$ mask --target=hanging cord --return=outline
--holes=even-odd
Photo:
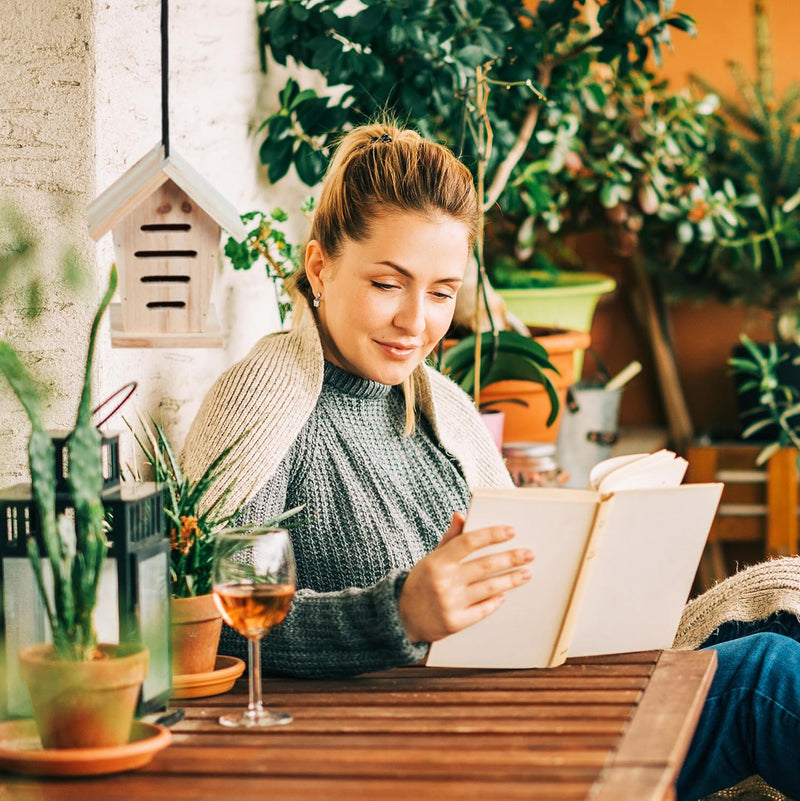
[[[169,116],[168,73],[169,69],[168,60],[168,0],[161,0],[161,101],[162,123],[162,142],[164,149],[165,158],[168,158],[170,154],[169,143]]]
[[[125,393],[111,411],[106,414],[100,421],[95,423],[96,428],[100,429],[128,400],[137,388],[137,381],[132,381],[121,387],[104,400],[92,410],[92,418],[96,416],[113,401]]]

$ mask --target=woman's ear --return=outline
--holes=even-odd
[[[323,292],[323,283],[322,272],[326,265],[326,258],[321,246],[317,240],[310,240],[306,246],[305,257],[305,270],[314,295]]]

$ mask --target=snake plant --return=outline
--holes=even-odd
[[[68,487],[73,515],[56,514],[56,482],[54,445],[45,427],[38,387],[9,343],[0,340],[0,372],[4,375],[26,412],[32,426],[28,449],[33,497],[38,515],[44,549],[44,557],[34,536],[28,537],[27,548],[35,578],[50,626],[57,659],[80,661],[91,659],[98,643],[92,621],[101,569],[108,550],[104,509],[101,499],[103,481],[100,433],[91,420],[91,378],[94,349],[100,321],[111,300],[117,284],[116,270],[112,268],[109,284],[96,314],[90,331],[83,386],[74,428],[67,442],[69,464]],[[44,558],[52,569],[52,590],[48,590],[43,571]]]

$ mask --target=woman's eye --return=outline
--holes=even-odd
[[[372,281],[372,285],[377,288],[383,290],[390,290],[399,288],[395,285],[382,283],[376,281]]]
[[[432,295],[436,300],[441,301],[453,300],[455,296],[454,294],[442,292],[433,292]]]

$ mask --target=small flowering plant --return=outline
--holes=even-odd
[[[229,493],[224,491],[212,505],[204,506],[203,502],[207,492],[216,481],[230,453],[238,443],[238,439],[222,451],[209,465],[201,477],[195,482],[190,481],[181,470],[175,450],[161,425],[150,416],[148,420],[140,419],[142,437],[126,422],[154,473],[154,480],[166,487],[165,513],[169,522],[171,544],[170,559],[171,591],[172,598],[187,598],[211,593],[212,579],[212,555],[214,534],[232,524],[239,514],[239,510],[226,514],[219,513]],[[275,526],[299,511],[299,507],[288,511],[262,524],[266,526]],[[138,478],[138,472],[128,468]]]
[[[206,594],[211,591],[212,534],[232,522],[236,514],[218,515],[217,511],[227,496],[225,492],[211,507],[201,510],[203,499],[217,477],[225,460],[236,443],[223,450],[196,482],[192,482],[183,474],[175,451],[162,426],[151,417],[147,420],[139,418],[143,435],[134,433],[135,439],[152,469],[154,481],[165,486],[166,492],[164,511],[168,519],[171,543],[170,560],[171,588],[172,598],[183,598]],[[125,421],[132,432],[134,428]]]

